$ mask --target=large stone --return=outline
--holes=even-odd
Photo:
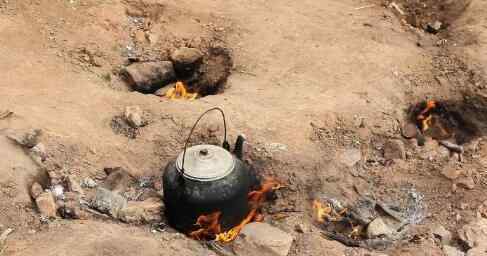
[[[239,256],[252,256],[256,255],[263,256],[284,256],[288,255],[290,249],[293,241],[293,237],[281,230],[266,223],[253,222],[245,226],[236,240],[233,245],[235,253]]]
[[[181,76],[185,77],[189,76],[201,65],[203,57],[203,53],[199,50],[195,48],[181,47],[173,52],[170,57],[173,62],[176,72]]]
[[[391,140],[389,140],[385,143],[384,148],[384,157],[389,160],[398,159],[405,159],[406,157],[406,152],[404,144],[401,140],[395,139]]]
[[[113,168],[107,168],[105,169],[108,175],[104,183],[103,182],[103,187],[114,192],[120,193],[125,191],[134,180],[132,176],[124,169],[120,167],[117,167]]]
[[[395,229],[390,226],[381,218],[377,218],[368,225],[367,230],[367,237],[371,238],[384,237],[382,236],[389,237],[395,233]]]
[[[96,190],[95,197],[93,201],[92,206],[101,212],[109,214],[116,218],[118,218],[120,211],[127,206],[127,201],[124,197],[117,193],[115,193],[105,188],[99,187]]]
[[[130,126],[134,128],[138,128],[146,125],[147,121],[144,119],[144,115],[142,109],[138,106],[128,106],[125,108],[124,117],[125,119]]]
[[[54,218],[56,217],[57,207],[53,196],[51,192],[42,192],[36,199],[36,204],[39,211],[41,215],[42,216],[50,218]]]
[[[31,148],[38,144],[40,135],[41,135],[42,131],[39,129],[29,129],[27,130],[12,130],[8,132],[7,136],[8,138],[13,140],[19,144],[20,145],[29,148]]]
[[[135,63],[125,68],[124,72],[127,80],[134,90],[144,93],[152,93],[168,84],[176,79],[174,68],[172,62],[168,61],[163,61],[159,62],[151,62]]]
[[[163,208],[163,204],[161,200],[157,198],[150,198],[144,201],[134,201],[128,202],[127,206],[119,211],[119,216],[120,220],[129,223],[136,223],[136,224],[161,222],[161,212]]]

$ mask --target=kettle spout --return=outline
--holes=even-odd
[[[246,139],[245,139],[244,135],[238,135],[233,152],[237,157],[237,158],[242,159],[243,155],[243,147]]]

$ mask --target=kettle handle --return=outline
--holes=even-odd
[[[184,168],[185,158],[187,147],[189,143],[191,136],[193,133],[197,125],[204,115],[205,115],[209,112],[216,110],[220,112],[222,115],[224,127],[224,139],[222,147],[226,149],[226,150],[230,150],[230,146],[227,140],[227,131],[226,120],[224,112],[220,107],[215,107],[206,111],[202,114],[199,117],[193,126],[189,134],[184,146],[183,156],[182,160],[181,171],[184,175]]]

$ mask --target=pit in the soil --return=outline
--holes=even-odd
[[[472,108],[464,102],[452,101],[439,101],[427,100],[412,106],[410,110],[410,121],[415,123],[421,134],[428,136],[436,140],[451,140],[455,143],[461,145],[469,142],[475,138],[481,135],[474,112],[472,112]]]
[[[392,1],[388,0],[385,4],[395,3],[404,13],[407,22],[415,27],[424,29],[435,34],[438,30],[446,28],[456,19],[461,15],[471,2],[470,0],[445,1],[443,0],[398,0]],[[439,24],[438,29],[433,28],[435,23]]]
[[[181,47],[171,54],[170,60],[154,62],[139,62],[133,63],[125,68],[122,73],[123,76],[129,85],[136,91],[146,94],[151,94],[172,99],[191,99],[222,93],[233,66],[233,58],[229,49],[221,47],[211,47],[203,51],[195,48]]]

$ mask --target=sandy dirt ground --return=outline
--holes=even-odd
[[[483,76],[487,62],[484,1],[475,0],[452,21],[445,32],[433,36],[409,25],[393,9],[375,1],[343,0],[265,1],[261,0],[243,1],[204,0],[200,1],[120,0],[24,0],[0,1],[0,68],[3,74],[0,84],[0,110],[13,111],[12,115],[0,120],[0,229],[13,228],[0,255],[62,255],[216,255],[216,253],[181,235],[168,232],[152,233],[149,225],[131,225],[104,219],[41,221],[28,189],[33,180],[39,180],[42,175],[40,168],[23,149],[5,137],[9,130],[36,128],[42,130],[41,140],[48,154],[49,170],[78,177],[99,178],[106,166],[122,166],[136,177],[161,175],[161,168],[178,155],[190,127],[199,114],[213,106],[222,106],[228,117],[231,142],[242,132],[249,139],[248,158],[259,166],[261,172],[278,178],[288,186],[268,208],[269,215],[291,209],[284,218],[269,218],[268,222],[292,234],[296,238],[289,255],[365,255],[367,250],[352,249],[320,237],[311,217],[311,202],[315,193],[325,193],[345,201],[353,201],[359,196],[353,186],[365,183],[382,199],[412,188],[423,195],[426,211],[424,220],[414,228],[415,237],[384,252],[390,255],[443,255],[441,247],[431,236],[430,229],[440,223],[453,233],[476,216],[479,208],[487,199],[487,145],[480,136],[466,146],[464,160],[460,163],[433,140],[427,140],[426,147],[418,147],[415,141],[401,138],[401,127],[408,118],[407,111],[411,105],[428,98],[472,104],[481,109],[486,107],[487,91]],[[133,92],[117,75],[134,53],[142,60],[161,60],[179,46],[206,47],[211,44],[227,46],[232,52],[234,60],[233,72],[223,93],[189,101],[173,101],[153,95]],[[111,126],[112,119],[130,105],[138,105],[151,116],[149,124],[139,130],[135,140],[114,132]],[[442,175],[442,171],[449,168],[461,169],[476,184],[470,190],[460,186],[453,192],[452,181]],[[388,139],[404,140],[405,158],[392,162],[384,161],[384,145]],[[487,112],[478,112],[477,124],[483,135],[486,130]],[[303,234],[294,230],[295,225],[302,222],[312,230]],[[206,123],[220,122],[217,116],[210,116]],[[197,131],[205,137],[205,125]]]

